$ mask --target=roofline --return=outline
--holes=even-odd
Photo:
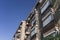
[[[38,5],[39,0],[35,3],[35,4],[33,8],[32,9],[32,10],[29,14],[26,19],[27,20],[32,13],[36,7],[37,3]],[[13,37],[14,37],[17,31],[20,27],[20,26],[22,23],[22,21],[19,25],[19,26],[15,33]]]
[[[33,8],[32,7],[32,11],[30,11],[30,12],[26,19],[27,20],[30,16],[36,7],[36,6],[39,2],[39,0],[35,3],[35,4]]]
[[[22,22],[20,22],[19,26],[13,36],[14,39],[14,37],[17,32],[17,31],[20,27],[21,24],[22,26]]]

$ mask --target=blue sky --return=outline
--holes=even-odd
[[[0,0],[0,40],[12,40],[12,38],[19,25],[19,23],[22,21],[20,20],[25,20],[26,18],[29,14],[37,0]]]

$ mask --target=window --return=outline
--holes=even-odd
[[[48,17],[44,19],[46,20],[43,21],[43,27],[44,27],[54,19],[53,14],[51,14],[47,16]]]
[[[36,29],[35,28],[31,31],[31,35],[32,37],[35,33],[36,35]]]
[[[31,22],[33,28],[36,23],[35,17],[35,15],[32,19],[32,21]]]
[[[32,21],[32,25],[33,27],[36,21],[35,20],[35,19]]]
[[[50,2],[51,1],[47,0],[46,1],[43,5],[42,9],[41,10],[41,14],[47,9],[50,4]]]

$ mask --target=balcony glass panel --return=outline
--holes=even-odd
[[[43,22],[43,27],[44,27],[54,19],[53,14],[50,14]]]
[[[35,17],[33,17],[31,23],[32,25],[32,29],[36,23]]]
[[[34,25],[35,19],[32,21],[32,27]]]
[[[41,10],[41,14],[47,9],[50,4],[50,1],[47,0],[46,3],[45,2]]]
[[[36,29],[35,28],[31,31],[31,35],[32,37],[35,33],[36,35]]]

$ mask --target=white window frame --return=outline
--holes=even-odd
[[[47,9],[50,4],[50,1],[48,0],[46,0],[44,4],[42,5],[41,10],[41,14]]]

